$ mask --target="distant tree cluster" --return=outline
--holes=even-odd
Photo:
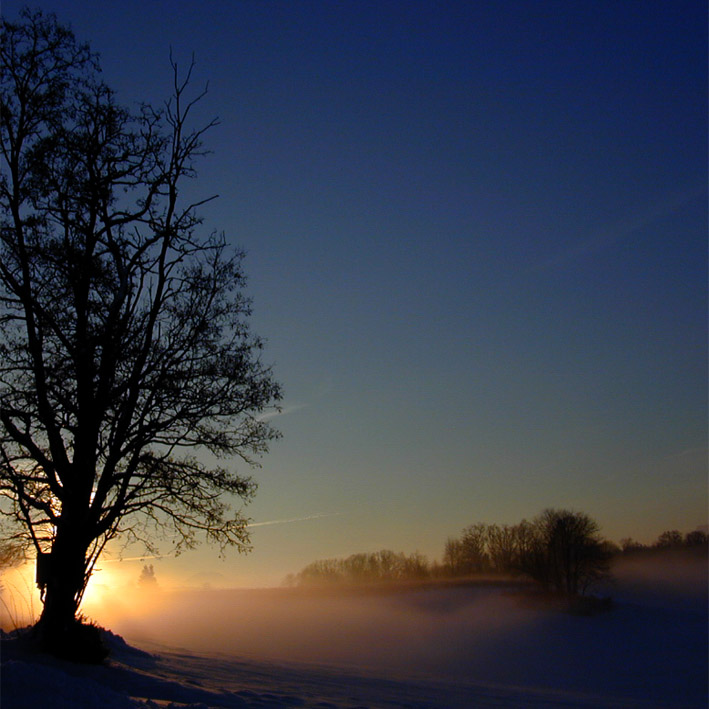
[[[677,530],[668,530],[660,534],[653,544],[647,545],[638,542],[631,538],[625,538],[620,541],[620,549],[624,555],[651,553],[659,551],[673,551],[686,550],[706,554],[709,549],[709,534],[701,528],[684,534]]]
[[[289,575],[285,582],[289,585],[315,585],[376,583],[428,578],[431,574],[431,567],[426,557],[418,553],[408,555],[387,550],[383,550],[371,553],[356,553],[344,559],[330,559],[314,561],[295,575]]]
[[[610,565],[614,557],[631,554],[686,550],[708,553],[709,537],[705,531],[699,530],[683,534],[676,530],[663,532],[652,545],[643,545],[629,538],[621,540],[620,546],[603,539],[598,523],[585,513],[560,509],[547,509],[530,521],[524,520],[514,525],[476,523],[463,529],[460,536],[446,540],[442,562],[429,562],[426,557],[418,553],[408,555],[387,550],[370,553],[358,553],[342,559],[335,558],[315,561],[296,574],[290,574],[284,582],[290,586],[372,584],[433,579],[469,578],[482,575],[531,579],[545,591],[571,597],[584,596],[598,583],[610,578]]]
[[[153,565],[151,564],[149,565],[144,565],[138,580],[139,585],[143,588],[155,588],[157,585],[157,581]]]
[[[446,542],[442,563],[431,563],[420,553],[408,555],[387,550],[372,553],[354,554],[344,559],[326,559],[315,561],[286,579],[286,584],[298,586],[398,582],[435,578],[440,579],[489,574],[530,578],[546,590],[571,596],[582,595],[597,582],[607,578],[611,554],[610,546],[600,537],[598,524],[586,514],[564,510],[547,510],[531,521],[523,520],[517,525],[475,524],[465,528],[459,538],[451,538]]]
[[[408,555],[387,550],[355,554],[343,559],[317,560],[285,580],[288,585],[323,585],[398,582],[433,578],[442,579],[487,574],[529,577],[547,590],[571,596],[582,595],[595,583],[607,577],[611,552],[606,542],[600,537],[597,523],[585,514],[563,510],[547,510],[531,521],[524,520],[517,525],[475,524],[464,529],[460,537],[447,539],[442,563],[431,563],[420,553]]]
[[[596,583],[608,577],[611,551],[606,542],[600,537],[598,524],[584,513],[562,510],[548,509],[531,521],[523,520],[518,525],[475,524],[467,527],[459,538],[449,538],[444,549],[443,567],[449,576],[462,576],[485,573],[525,576],[537,582],[546,590],[572,596],[584,594]]]

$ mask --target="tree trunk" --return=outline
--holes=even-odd
[[[53,654],[67,657],[74,654],[75,630],[78,624],[76,617],[80,597],[84,586],[86,565],[86,548],[78,536],[59,529],[53,544],[47,572],[43,611],[37,625],[43,648]]]

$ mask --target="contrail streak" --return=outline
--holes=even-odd
[[[615,243],[631,237],[634,233],[650,225],[658,219],[671,215],[672,213],[706,194],[706,184],[702,183],[671,193],[642,209],[628,214],[623,218],[593,233],[589,236],[581,239],[575,244],[532,265],[532,270],[538,271],[550,269],[570,263],[594,254],[610,246]]]
[[[105,558],[100,561],[101,564],[108,563],[120,562],[141,561],[151,559],[160,559],[164,558],[164,555],[147,555],[143,556],[127,557],[121,558],[107,559]]]
[[[342,512],[330,512],[328,513],[318,513],[311,515],[297,518],[293,518],[274,520],[259,522],[255,522],[245,525],[249,528],[274,525],[291,523],[316,519],[340,515]],[[162,559],[170,554],[165,555],[150,555],[129,557],[109,559],[102,559],[101,563],[129,562],[134,561],[142,561],[152,559]]]
[[[340,515],[340,512],[332,512],[328,513],[320,513],[303,517],[257,522],[251,523],[246,526],[251,527],[255,527],[273,525],[290,523]]]

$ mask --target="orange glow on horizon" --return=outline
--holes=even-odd
[[[85,591],[78,613],[89,621],[95,621],[108,628],[111,621],[120,616],[141,616],[150,612],[154,605],[153,600],[156,594],[137,585],[139,568],[119,569],[112,564],[105,564],[95,569]],[[7,631],[33,624],[37,621],[42,611],[42,603],[39,590],[35,582],[35,562],[32,560],[12,569],[4,571],[0,580],[0,628]]]
[[[3,571],[0,581],[0,628],[6,631],[32,624],[38,619],[42,609],[40,597],[35,581],[35,562],[28,562],[17,567]]]

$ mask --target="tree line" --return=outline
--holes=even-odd
[[[529,522],[525,519],[514,525],[477,523],[464,528],[459,537],[451,537],[445,542],[442,560],[432,562],[418,552],[408,555],[387,550],[354,554],[348,557],[319,560],[308,564],[300,572],[286,576],[285,584],[293,586],[390,583],[394,582],[491,576],[529,579],[546,591],[572,596],[585,595],[595,586],[610,577],[611,562],[615,557],[667,550],[691,550],[706,551],[709,545],[707,533],[699,530],[683,534],[676,530],[664,531],[653,544],[644,545],[626,537],[619,546],[603,538],[598,523],[585,513],[560,509],[547,509]]]
[[[701,528],[684,534],[678,530],[669,530],[662,532],[653,543],[647,545],[630,538],[620,539],[620,547],[618,551],[626,555],[651,554],[656,552],[686,550],[691,552],[706,553],[709,548],[709,534]]]
[[[338,558],[318,560],[309,564],[296,574],[291,574],[286,577],[286,585],[310,585],[360,583],[375,583],[385,581],[399,581],[429,578],[432,574],[432,568],[427,558],[418,552],[408,555],[387,550],[382,550],[372,553],[357,553],[343,559]]]

